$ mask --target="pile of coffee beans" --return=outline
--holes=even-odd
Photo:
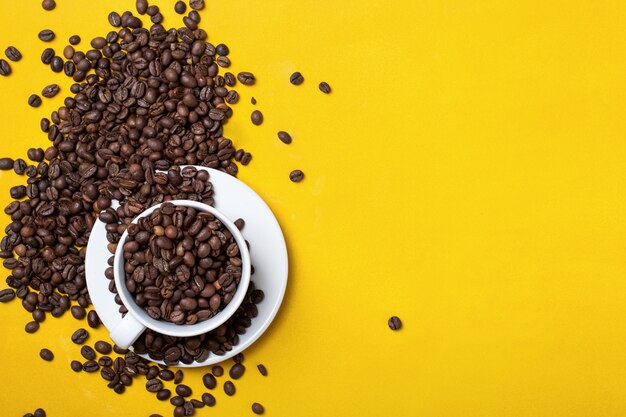
[[[123,247],[125,260],[126,286],[137,304],[145,310],[151,318],[181,324],[193,324],[204,321],[214,316],[230,303],[236,291],[242,275],[242,262],[238,246],[229,230],[210,213],[183,206],[165,203],[149,214],[127,228],[128,235]]]

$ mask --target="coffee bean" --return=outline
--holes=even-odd
[[[211,373],[216,377],[220,377],[223,376],[224,372],[223,367],[219,365],[215,365],[217,366],[213,366]]]
[[[159,391],[163,388],[163,385],[161,381],[157,379],[151,379],[146,382],[146,389],[147,391],[155,393]]]
[[[23,159],[19,158],[14,161],[14,163],[13,168],[15,173],[19,175],[23,175],[25,171],[27,166],[26,162]]]
[[[55,0],[43,0],[42,3],[42,8],[47,11],[51,11],[52,10],[56,7],[56,3]]]
[[[83,371],[90,373],[97,372],[100,368],[98,364],[93,360],[88,360],[82,364]]]
[[[184,1],[177,1],[175,4],[174,9],[176,13],[181,14],[181,15],[185,13],[187,7]]]
[[[236,363],[236,364],[232,366],[229,372],[230,377],[235,380],[239,379],[244,374],[245,370],[245,366],[239,363]]]
[[[176,392],[179,396],[183,397],[187,397],[191,396],[192,392],[191,388],[186,385],[182,384],[176,386]]]
[[[289,133],[283,131],[279,131],[278,133],[278,137],[281,141],[282,142],[286,144],[291,144],[292,142],[292,138]]]
[[[400,319],[396,316],[392,316],[388,321],[388,325],[391,330],[398,330],[402,327],[402,323]]]
[[[119,384],[115,386],[113,390],[114,390],[115,393],[120,394],[124,393],[125,391],[125,386],[121,384]]]
[[[100,324],[100,321],[98,316],[95,310],[91,310],[87,315],[87,320],[89,327],[94,328],[98,328]]]
[[[42,100],[41,99],[38,95],[34,94],[32,94],[28,99],[28,104],[32,107],[38,107],[42,104]]]
[[[230,67],[231,63],[230,59],[226,56],[219,56],[216,61],[219,66],[223,68],[227,68]]]
[[[89,334],[86,329],[80,328],[74,332],[71,337],[72,342],[79,345],[85,343],[85,341],[89,338]]]
[[[85,309],[79,306],[72,306],[71,309],[71,313],[74,318],[78,320],[80,320],[84,318],[86,314]]]
[[[322,82],[319,84],[319,88],[323,93],[328,94],[331,92],[331,89],[328,83],[324,82]]]
[[[33,415],[35,416],[33,417],[46,417],[46,413],[44,409],[40,408],[39,408],[35,410]]]
[[[211,407],[215,406],[216,402],[216,400],[214,396],[212,394],[208,393],[203,393],[201,397],[203,403],[207,406]]]
[[[18,49],[12,46],[10,46],[6,49],[5,54],[9,60],[16,62],[22,59],[22,55]]]
[[[225,101],[230,104],[234,104],[238,102],[239,100],[239,95],[236,90],[230,90],[225,98]]]
[[[251,103],[252,105],[256,105],[257,104],[257,100],[253,97],[251,99]]]
[[[103,379],[107,381],[113,381],[116,375],[117,375],[115,371],[112,368],[108,367],[102,367],[100,371],[100,374]]]
[[[182,382],[184,375],[182,371],[183,370],[177,370],[175,374],[174,381],[175,384],[179,384]]]
[[[185,414],[185,410],[183,406],[176,406],[174,410],[173,415],[175,417],[184,417],[186,413]]]
[[[146,13],[148,6],[148,1],[146,0],[136,0],[136,6],[137,12],[141,15],[146,14]]]
[[[258,126],[258,125],[262,124],[263,120],[263,114],[258,110],[256,110],[252,112],[251,116],[251,120],[253,124]]]
[[[71,364],[71,368],[74,372],[78,372],[82,371],[82,363],[78,361],[74,360],[72,360],[70,366]]]
[[[55,38],[55,34],[52,30],[46,29],[39,32],[38,36],[41,41],[47,42],[51,41]]]
[[[55,55],[55,51],[51,48],[47,48],[42,52],[41,59],[42,63],[46,64],[47,65],[51,63]]]
[[[159,376],[162,380],[166,381],[170,381],[174,379],[174,374],[172,371],[168,370],[161,370],[159,374]]]
[[[236,392],[236,388],[232,381],[226,381],[224,384],[224,392],[229,396],[233,396]]]
[[[304,79],[301,73],[299,72],[295,72],[290,76],[290,80],[291,84],[295,85],[299,85],[303,83]]]
[[[53,352],[48,349],[44,348],[40,350],[40,356],[43,360],[47,361],[51,361],[54,359],[54,355]]]
[[[36,309],[36,310],[32,312],[32,316],[34,321],[41,323],[41,322],[45,321],[46,317],[46,315],[44,311],[40,309]]]
[[[248,72],[240,72],[237,74],[237,78],[242,84],[247,85],[254,85],[256,80],[254,75],[252,73]]]
[[[152,414],[148,417],[163,417],[162,415],[158,414]]]
[[[96,358],[96,354],[93,348],[91,348],[91,347],[86,345],[81,347],[81,354],[85,359],[89,360],[93,360]]]
[[[213,389],[217,386],[217,382],[215,378],[212,374],[208,373],[203,376],[203,383],[205,387],[209,389]]]
[[[69,43],[74,46],[79,44],[81,41],[81,37],[78,35],[72,35],[69,39]]]
[[[32,322],[27,323],[25,327],[25,331],[28,333],[34,333],[38,330],[40,326],[38,322],[34,321],[30,321]]]
[[[258,415],[260,415],[264,413],[264,408],[260,403],[256,403],[256,402],[252,404],[251,408],[254,413]]]
[[[103,341],[97,341],[94,346],[96,351],[101,354],[106,355],[110,354],[112,351],[112,347],[110,343]]]
[[[53,72],[57,72],[58,73],[62,71],[64,67],[64,63],[61,57],[57,56],[54,56],[51,61],[50,66]]]
[[[29,159],[36,162],[40,162],[43,161],[44,157],[44,153],[43,149],[39,148],[29,148],[27,152],[27,155]]]
[[[171,396],[171,391],[168,389],[160,389],[162,390],[158,391],[156,396],[158,400],[164,401],[170,398]]]
[[[260,364],[256,366],[262,376],[267,376],[267,371],[266,367],[262,364]]]
[[[183,397],[179,396],[175,396],[170,398],[170,403],[175,406],[181,406],[185,403],[185,399]]]
[[[0,291],[0,302],[5,303],[10,301],[14,299],[16,294],[14,290],[12,289],[5,289]]]
[[[158,6],[154,5],[151,5],[147,7],[146,13],[150,16],[152,17],[158,14],[160,10]]]
[[[196,399],[192,399],[188,402],[193,406],[194,409],[201,408],[202,408],[205,406],[204,402],[200,401]]]
[[[304,177],[304,173],[300,170],[294,170],[290,173],[289,177],[292,182],[298,182],[302,181]]]
[[[196,10],[200,10],[204,9],[205,5],[204,0],[190,0],[189,5],[192,9]]]
[[[57,95],[60,90],[60,87],[56,84],[52,84],[47,86],[42,90],[42,96],[47,98],[51,98]]]
[[[12,71],[11,68],[11,67],[7,61],[3,59],[0,59],[0,75],[5,76],[6,76],[10,75]]]

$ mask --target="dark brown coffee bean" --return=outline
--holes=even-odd
[[[121,25],[121,19],[120,15],[116,12],[112,11],[114,12],[109,13],[108,17],[108,21],[111,26],[116,27],[120,27]]]
[[[82,363],[78,361],[74,360],[72,360],[70,366],[71,364],[71,368],[74,372],[78,372],[82,371]]]
[[[223,367],[219,365],[217,365],[212,367],[212,373],[215,377],[219,377],[223,376],[224,372]]]
[[[64,67],[64,63],[62,58],[58,56],[54,56],[51,61],[50,66],[53,72],[57,72],[58,73],[62,71]]]
[[[204,0],[190,0],[189,5],[192,9],[196,10],[200,10],[204,9],[205,5],[205,4]]]
[[[34,321],[30,321],[32,322],[27,323],[25,327],[25,331],[28,333],[34,333],[38,330],[40,326],[38,322]]]
[[[203,403],[207,406],[211,407],[215,406],[216,402],[216,400],[214,396],[212,394],[208,393],[203,393],[201,397]]]
[[[100,369],[100,374],[103,379],[107,381],[112,381],[115,377],[117,375],[116,373],[112,368],[108,367],[104,367]]]
[[[174,379],[174,374],[172,371],[168,370],[161,370],[159,374],[159,376],[162,380],[166,381],[170,381]]]
[[[6,76],[10,75],[12,71],[11,68],[11,67],[7,61],[3,59],[0,59],[0,75],[5,76]]]
[[[236,90],[230,90],[225,98],[225,101],[230,104],[234,104],[238,102],[239,100],[239,95]]]
[[[181,406],[185,403],[185,399],[183,397],[179,396],[175,396],[170,398],[170,403],[175,406]]]
[[[97,341],[94,346],[95,350],[99,353],[105,355],[109,355],[112,351],[112,347],[110,343],[103,341]]]
[[[38,95],[34,94],[33,93],[30,97],[29,95],[28,102],[29,106],[34,107],[38,107],[42,104],[42,100],[41,99]]]
[[[44,348],[40,350],[40,356],[43,360],[47,361],[51,361],[54,359],[54,355],[53,352],[48,349]]]
[[[319,84],[319,88],[323,93],[328,94],[331,92],[331,89],[328,83],[324,82],[322,82]]]
[[[242,84],[247,85],[254,85],[256,80],[254,75],[252,73],[248,72],[239,72],[237,76],[237,78]]]
[[[257,104],[257,100],[253,97],[251,99],[251,103],[252,105],[256,105]]]
[[[72,342],[79,345],[84,343],[89,337],[89,334],[86,329],[80,328],[74,332],[71,337]]]
[[[194,409],[201,408],[202,408],[205,406],[204,402],[200,401],[196,399],[192,399],[188,402],[193,406]]]
[[[146,14],[148,6],[148,1],[146,0],[136,0],[136,6],[137,12],[141,15]]]
[[[213,389],[217,386],[217,382],[215,378],[212,374],[208,373],[203,376],[203,383],[205,387],[209,389]]]
[[[224,384],[224,392],[229,396],[233,396],[236,392],[236,388],[232,381],[226,381]]]
[[[5,50],[5,54],[9,60],[16,62],[22,59],[22,55],[18,49],[12,46],[10,46]]]
[[[76,35],[74,35],[69,38],[69,40],[70,44],[76,46],[74,45],[78,45],[81,41],[81,40],[80,36]]]
[[[183,15],[186,11],[187,6],[186,6],[185,2],[181,1],[177,1],[175,4],[174,9],[176,13]]]
[[[267,371],[266,367],[262,364],[260,364],[256,366],[262,376],[267,376]]]
[[[192,392],[191,388],[186,385],[182,384],[180,384],[176,386],[176,394],[182,397],[187,397],[191,396]]]
[[[46,315],[44,311],[40,309],[36,309],[36,310],[32,312],[32,316],[34,321],[41,323],[41,322],[45,321],[46,317]]]
[[[52,30],[46,29],[41,31],[40,31],[38,35],[39,39],[45,42],[47,42],[51,41],[55,38],[55,34]]]
[[[245,366],[239,363],[236,363],[236,364],[232,366],[229,372],[230,377],[235,380],[236,380],[242,377],[245,372]]]
[[[174,381],[175,384],[179,384],[182,382],[184,375],[182,371],[181,369],[177,370],[175,374]]]
[[[226,56],[219,56],[216,61],[219,66],[223,68],[229,68],[231,64],[231,63],[230,59]]]
[[[256,403],[256,402],[252,404],[251,408],[254,413],[258,415],[260,415],[264,413],[264,408],[260,403]]]
[[[119,384],[115,386],[113,390],[114,390],[115,393],[120,394],[124,393],[125,391],[125,386],[121,384]]]
[[[100,321],[98,316],[95,310],[91,310],[87,315],[87,319],[89,327],[94,328],[98,328],[100,324]]]
[[[281,141],[282,142],[286,144],[291,144],[292,142],[292,138],[289,133],[288,133],[284,131],[279,131],[278,133],[278,137]]]
[[[83,371],[90,373],[97,372],[99,369],[100,368],[98,364],[93,360],[89,360],[83,363]]]
[[[158,6],[154,5],[151,5],[147,7],[146,13],[150,16],[154,16],[159,13],[160,10]]]
[[[51,48],[47,48],[42,52],[41,59],[42,63],[49,65],[52,61],[55,55],[55,51]]]
[[[175,417],[184,417],[186,413],[185,414],[185,410],[183,406],[176,406],[174,410],[173,415]]]
[[[400,319],[396,316],[392,316],[388,321],[388,325],[391,330],[398,330],[402,327],[402,323]]]
[[[25,171],[27,166],[26,162],[23,159],[19,158],[14,161],[14,163],[13,168],[15,173],[19,175],[23,175]]]
[[[85,359],[89,360],[93,360],[96,358],[96,354],[94,350],[94,349],[89,346],[86,345],[81,347],[81,354]]]
[[[40,408],[39,408],[34,411],[34,417],[46,417],[46,413],[44,409]]]
[[[300,170],[294,170],[290,173],[289,177],[292,182],[298,182],[302,181],[304,177],[304,173]]]
[[[161,381],[157,379],[151,379],[146,382],[146,389],[147,391],[155,393],[159,391],[163,388],[163,385]]]
[[[74,318],[78,320],[79,320],[83,319],[86,315],[85,309],[79,306],[72,306],[71,309],[71,313]]]
[[[0,302],[5,303],[10,301],[14,299],[16,294],[14,290],[12,289],[5,289],[0,291]]]
[[[299,85],[303,83],[304,79],[301,73],[299,72],[295,72],[290,76],[290,80],[291,84],[295,85]]]
[[[251,116],[251,120],[253,124],[258,126],[258,125],[262,124],[263,120],[263,114],[258,110],[256,110],[252,112]]]
[[[51,11],[52,10],[56,7],[56,3],[55,0],[43,0],[42,3],[42,8],[47,11]]]

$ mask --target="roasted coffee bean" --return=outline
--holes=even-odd
[[[91,348],[91,347],[86,345],[81,347],[81,354],[85,359],[89,360],[93,360],[96,358],[96,354],[93,348]]]
[[[174,379],[174,374],[172,371],[164,369],[159,372],[159,376],[162,380],[166,381],[170,381]]]
[[[55,38],[55,34],[52,30],[46,29],[39,32],[38,36],[41,41],[47,42],[51,41]]]
[[[247,85],[254,85],[256,80],[254,75],[252,73],[248,72],[239,72],[237,76],[237,78],[242,84]]]
[[[75,53],[75,49],[71,45],[67,45],[63,50],[63,54],[64,58],[69,60],[72,59]]]
[[[26,162],[23,159],[19,158],[14,161],[14,163],[13,168],[15,173],[19,175],[23,175],[25,171],[27,166]]]
[[[154,5],[151,5],[147,7],[146,13],[150,16],[154,16],[159,13],[160,10],[158,6]]]
[[[229,396],[233,396],[236,392],[236,388],[232,381],[226,381],[224,384],[224,392]]]
[[[281,141],[282,142],[286,144],[291,144],[292,142],[292,138],[290,134],[284,131],[279,131],[278,133],[278,137]]]
[[[87,361],[83,363],[82,368],[83,366],[83,371],[90,373],[97,372],[100,368],[98,364],[93,360],[87,360]]]
[[[71,309],[71,313],[74,318],[78,320],[80,320],[84,318],[86,314],[85,309],[79,306],[72,306]]]
[[[245,152],[242,157],[241,160],[241,164],[245,166],[249,164],[252,158],[252,156],[250,153],[246,152]]]
[[[304,177],[304,173],[300,170],[294,170],[290,173],[289,177],[292,182],[298,182],[302,181]]]
[[[34,321],[41,323],[41,322],[45,321],[46,315],[44,311],[40,309],[36,309],[36,310],[32,312],[32,316]]]
[[[304,79],[301,73],[299,72],[295,72],[290,76],[290,80],[291,84],[295,85],[299,85],[303,83]]]
[[[174,382],[175,384],[179,384],[182,382],[184,375],[182,371],[183,370],[177,370],[174,377]]]
[[[40,356],[43,360],[47,361],[51,361],[54,359],[54,355],[53,352],[48,349],[44,348],[40,350]]]
[[[173,416],[176,417],[184,417],[186,414],[185,410],[183,406],[176,406],[173,412]]]
[[[98,360],[98,364],[103,367],[110,367],[113,365],[113,361],[110,357],[105,355],[105,356],[100,357]]]
[[[204,0],[191,0],[189,1],[189,5],[192,9],[196,10],[200,10],[204,9],[205,5],[205,4]]]
[[[112,351],[112,347],[110,343],[103,341],[97,341],[94,346],[96,351],[101,354],[106,355],[110,354]]]
[[[116,12],[111,12],[110,14],[109,12],[108,18],[109,24],[114,27],[120,27],[121,25],[121,19],[120,15]]]
[[[60,87],[56,84],[52,84],[47,86],[43,89],[41,94],[42,96],[47,98],[51,98],[57,95],[60,90]]]
[[[208,393],[203,393],[201,397],[203,403],[208,406],[211,407],[215,406],[216,402],[216,400],[214,396],[212,394]]]
[[[251,99],[251,103],[252,105],[256,105],[257,104],[257,100],[253,97]]]
[[[74,35],[69,38],[69,43],[74,46],[79,44],[81,41],[81,39],[79,35]]]
[[[6,76],[10,75],[12,71],[11,68],[11,67],[7,61],[3,59],[0,59],[0,75],[5,76]]]
[[[71,61],[66,61],[63,67],[64,74],[71,77],[72,76],[73,76],[76,70],[76,68],[73,62]]]
[[[55,55],[55,51],[51,48],[47,48],[42,52],[41,59],[42,63],[49,65],[52,61]]]
[[[64,67],[64,63],[62,58],[58,56],[54,56],[51,61],[50,64],[50,68],[51,68],[53,72],[57,72],[58,73],[62,71]]]
[[[236,364],[232,366],[229,372],[229,376],[233,379],[236,380],[240,378],[244,375],[245,370],[245,366],[239,363],[236,363]]]
[[[191,396],[192,392],[191,388],[186,385],[182,384],[180,384],[176,386],[176,394],[182,397],[187,397]]]
[[[42,3],[42,8],[47,11],[51,11],[52,10],[56,7],[56,3],[55,0],[43,0]]]
[[[108,367],[104,367],[100,369],[100,374],[103,379],[107,381],[112,381],[115,377],[117,375],[116,373],[112,368]]]
[[[12,46],[10,46],[5,50],[5,54],[9,60],[16,62],[22,59],[22,55],[18,49]]]
[[[258,415],[260,415],[264,413],[264,408],[260,403],[256,403],[256,402],[252,404],[251,408],[254,413]]]
[[[328,83],[324,82],[322,82],[319,84],[319,88],[323,93],[328,94],[331,92],[331,89]]]
[[[146,0],[136,0],[136,8],[137,12],[141,15],[146,14],[148,6],[148,1]]]
[[[258,126],[258,125],[262,124],[263,120],[263,114],[258,110],[256,110],[252,112],[251,116],[251,120],[253,124]]]
[[[146,382],[146,390],[150,392],[154,392],[155,393],[159,391],[163,388],[163,385],[161,381],[157,379],[151,379]]]
[[[208,373],[203,376],[203,383],[205,387],[209,389],[213,389],[217,386],[217,382],[215,378],[212,374]]]
[[[82,369],[83,367],[81,362],[74,360],[72,360],[70,366],[71,364],[71,368],[74,372],[78,372],[82,371]]]
[[[33,415],[35,416],[33,417],[46,417],[46,413],[44,409],[40,408],[39,408],[35,410]]]
[[[213,366],[211,373],[216,377],[220,377],[223,376],[224,372],[223,367],[219,365],[215,365],[217,366]]]
[[[230,90],[225,98],[225,101],[230,104],[234,104],[238,102],[239,100],[239,95],[236,90]]]
[[[98,328],[100,324],[100,321],[98,316],[95,310],[92,310],[88,312],[87,316],[87,320],[89,327],[94,328]]]
[[[9,288],[10,289],[5,289],[0,291],[0,302],[5,303],[10,301],[14,299],[16,294],[14,290]]]
[[[40,162],[43,161],[44,157],[44,153],[43,149],[39,148],[29,148],[27,152],[27,155],[29,159],[36,162]]]
[[[219,56],[216,61],[219,66],[223,68],[229,68],[231,64],[231,63],[230,59],[226,56]]]
[[[34,94],[33,93],[30,97],[29,95],[28,102],[29,106],[34,107],[38,107],[42,104],[42,100],[41,99],[38,95]]]
[[[125,386],[121,384],[119,384],[115,386],[113,390],[114,390],[115,393],[120,394],[124,393],[125,391]]]
[[[72,342],[79,345],[85,343],[85,341],[89,338],[89,334],[86,329],[80,328],[74,332],[71,337]]]
[[[185,403],[185,399],[183,397],[179,396],[175,396],[170,398],[170,403],[175,406],[181,406]]]
[[[175,4],[174,8],[175,12],[182,15],[183,14],[186,12],[186,7],[187,9],[186,3],[182,1],[177,1]]]
[[[202,408],[205,406],[204,402],[200,401],[196,399],[192,399],[188,402],[196,409],[198,408]]]
[[[391,316],[388,321],[388,325],[391,330],[398,330],[402,327],[402,323],[400,319],[396,316]]]
[[[40,326],[38,322],[34,321],[30,321],[32,322],[27,323],[25,327],[25,331],[28,333],[34,333],[38,330]]]
[[[262,376],[267,376],[267,371],[266,367],[262,364],[260,364],[256,366]]]
[[[171,396],[171,391],[168,389],[160,389],[162,390],[158,391],[156,396],[158,400],[164,401],[170,398]]]

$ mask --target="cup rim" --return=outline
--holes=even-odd
[[[225,215],[215,208],[202,202],[191,200],[171,200],[154,205],[140,213],[132,220],[131,224],[137,223],[139,219],[149,216],[158,208],[167,202],[178,206],[191,207],[199,211],[208,212],[215,216],[232,234],[238,246],[242,261],[242,275],[232,300],[227,306],[214,316],[204,321],[193,324],[177,324],[162,320],[156,320],[150,317],[144,309],[136,304],[125,283],[123,247],[128,235],[127,230],[123,233],[119,241],[115,252],[113,265],[114,279],[118,293],[123,304],[131,315],[146,327],[165,335],[177,337],[190,337],[200,335],[215,329],[228,320],[237,310],[243,301],[249,286],[251,271],[251,264],[249,251],[243,236],[237,227]]]

